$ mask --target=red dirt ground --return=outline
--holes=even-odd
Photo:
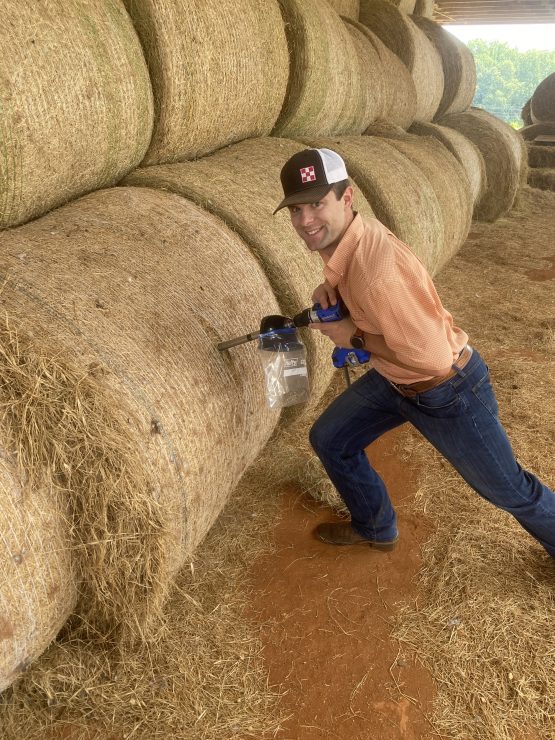
[[[420,545],[430,537],[431,523],[404,512],[403,501],[414,496],[416,472],[403,465],[394,450],[398,431],[393,431],[377,441],[368,450],[371,461],[385,481],[399,516],[400,541],[392,553],[380,553],[363,546],[340,548],[324,544],[313,538],[311,532],[318,523],[335,519],[333,513],[292,489],[284,496],[282,518],[274,533],[278,551],[255,562],[252,573],[255,589],[253,609],[264,626],[262,638],[271,684],[279,685],[284,693],[282,707],[289,717],[276,737],[280,740],[425,740],[436,736],[428,719],[435,690],[429,673],[400,653],[398,644],[389,638],[397,602],[416,598],[415,577],[420,565]]]

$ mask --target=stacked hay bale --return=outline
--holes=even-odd
[[[72,566],[66,514],[67,506],[56,492],[45,488],[30,490],[23,485],[16,469],[15,461],[10,461],[2,451],[0,458],[0,642],[0,692],[13,682],[46,648],[62,626],[73,609],[77,599],[77,589]]]
[[[144,188],[119,188],[95,192],[34,222],[0,234],[3,305],[9,324],[0,337],[3,382],[0,401],[5,410],[0,434],[28,478],[30,491],[61,491],[67,501],[80,599],[79,614],[101,634],[148,635],[155,625],[174,574],[208,531],[244,471],[256,458],[278,421],[278,413],[266,407],[262,369],[251,344],[232,354],[217,351],[217,342],[244,333],[255,315],[278,313],[278,307],[265,275],[243,242],[217,219],[180,196]]]
[[[555,190],[555,73],[552,73],[539,84],[523,110],[522,117],[526,126],[519,132],[527,144],[528,161],[530,168],[528,174],[528,183],[533,187],[548,190]]]
[[[440,119],[438,123],[460,132],[478,147],[485,163],[487,184],[484,194],[475,207],[474,215],[478,220],[493,221],[507,213],[512,207],[527,166],[520,137],[509,125],[483,110],[473,108],[466,112],[448,115]]]
[[[464,169],[455,157],[434,137],[419,136],[408,134],[400,128],[386,125],[378,125],[368,132],[380,136],[415,165],[416,165],[432,186],[440,206],[443,226],[443,238],[441,242],[439,257],[435,266],[436,272],[453,257],[465,241],[470,228],[473,208],[473,199],[469,180]]]
[[[416,0],[414,7],[413,14],[415,16],[425,17],[430,19],[433,17],[434,9],[434,0]]]
[[[415,119],[419,121],[431,121],[435,116],[443,96],[444,78],[441,57],[430,41],[410,17],[386,0],[361,0],[359,18],[361,23],[369,27],[402,61],[410,71],[416,87],[417,101]]]
[[[378,91],[378,99],[382,96],[383,104],[382,110],[377,113],[376,120],[384,120],[404,128],[408,128],[415,118],[417,101],[414,81],[408,69],[398,57],[365,25],[347,20],[347,24],[365,36],[370,43],[371,48],[365,47],[367,62],[377,70],[382,69],[382,74],[373,75],[373,89]],[[377,58],[372,53],[372,49],[376,52]]]
[[[281,109],[287,84],[289,64],[286,40],[277,0],[196,0],[185,4],[177,0],[125,0],[125,5],[132,18],[142,43],[153,85],[156,115],[152,140],[145,158],[145,164],[155,164],[197,157],[230,143],[252,136],[262,136],[270,132]]]
[[[433,123],[415,123],[410,127],[409,132],[421,136],[434,137],[446,147],[456,158],[464,169],[469,182],[474,206],[480,201],[487,187],[486,167],[484,159],[478,147],[462,134],[453,129]]]
[[[345,133],[361,134],[382,108],[382,102],[366,94],[372,83],[366,77],[369,71],[368,65],[361,65],[358,52],[353,39],[341,19],[328,3],[317,0],[280,0],[290,54],[290,73],[286,99],[273,132],[275,136],[290,137],[305,135],[329,135]],[[383,74],[382,69],[377,69],[377,75]]]
[[[147,69],[138,39],[128,15],[118,0],[93,0],[85,4],[76,0],[52,0],[47,3],[21,3],[16,0],[5,0],[2,5],[0,80],[2,156],[0,160],[0,228],[18,225],[89,191],[114,184],[141,161],[149,144],[153,120],[152,94]]]
[[[329,0],[330,4],[336,11],[340,15],[346,18],[356,21],[358,20],[360,5],[360,0]]]
[[[441,26],[428,18],[415,16],[413,20],[416,24],[425,34],[438,52],[441,58],[444,77],[443,95],[437,109],[435,117],[438,118],[446,114],[462,112],[470,107],[476,91],[476,68],[473,56],[467,46]]]
[[[442,260],[444,226],[439,202],[432,186],[419,168],[390,144],[379,137],[365,136],[305,140],[310,146],[325,147],[335,150],[344,158],[349,172],[370,204],[377,218],[389,228],[399,238],[411,247],[430,272],[434,274]]]
[[[281,313],[291,316],[309,304],[313,289],[322,281],[322,264],[320,258],[305,248],[291,225],[286,209],[275,215],[271,214],[283,197],[279,176],[281,168],[287,159],[304,148],[301,144],[286,139],[274,138],[262,138],[242,142],[219,151],[208,157],[192,162],[139,169],[127,177],[122,184],[169,190],[192,200],[224,220],[247,244],[265,272],[279,303]],[[334,371],[330,358],[330,342],[318,332],[306,331],[303,337],[307,347],[312,399],[307,406],[294,407],[289,414],[294,418],[309,411],[317,404],[330,382]],[[373,216],[372,212],[362,193],[356,193],[356,207],[364,216]],[[257,326],[262,315],[256,308],[250,320],[250,326]]]

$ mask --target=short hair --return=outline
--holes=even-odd
[[[339,201],[346,190],[351,184],[350,180],[348,178],[335,183],[331,186],[331,190],[335,193],[337,201],[338,199]]]

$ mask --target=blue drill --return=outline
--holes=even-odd
[[[317,302],[312,308],[307,308],[293,317],[293,324],[297,327],[305,327],[312,323],[319,323],[334,322],[342,319],[346,316],[340,300],[335,305],[325,309]],[[346,368],[367,363],[371,355],[369,351],[351,348],[335,347],[332,353],[332,362],[335,368]]]

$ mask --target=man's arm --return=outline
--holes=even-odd
[[[364,332],[364,339],[365,347],[370,353],[402,368],[413,372],[422,375],[438,376],[445,375],[450,371],[451,367],[447,367],[438,372],[437,368],[433,369],[422,367],[417,367],[406,364],[400,361],[392,349],[387,345],[383,336]],[[311,324],[309,325],[311,329],[318,330],[329,338],[336,346],[345,347],[351,347],[350,339],[358,328],[348,316],[340,321],[327,323]]]

